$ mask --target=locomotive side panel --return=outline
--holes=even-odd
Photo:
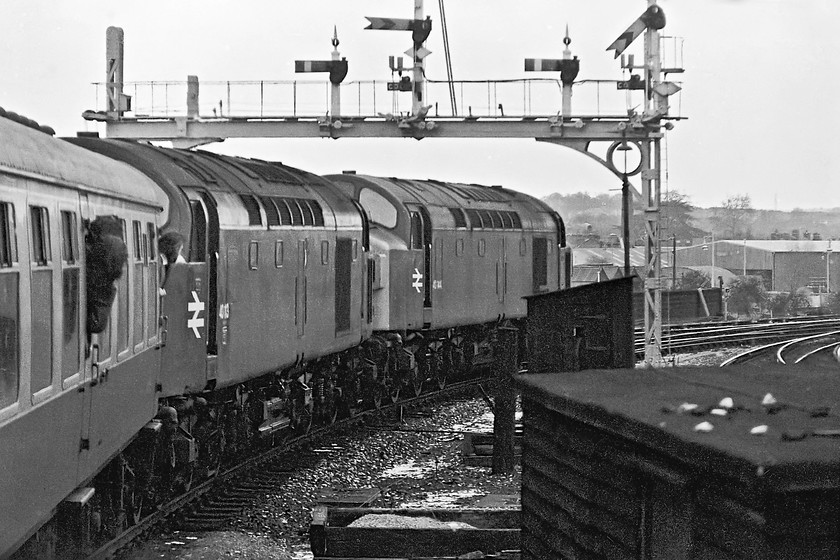
[[[272,235],[267,232],[244,232],[224,231],[220,240],[225,251],[219,271],[225,291],[219,296],[222,319],[219,361],[218,384],[222,386],[293,363],[300,350],[297,333],[297,323],[303,324],[303,308],[306,279],[302,269],[304,248],[295,235]]]

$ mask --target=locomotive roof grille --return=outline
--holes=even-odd
[[[509,211],[483,210],[466,209],[466,214],[469,219],[471,229],[522,229],[522,222],[517,212]],[[459,209],[450,208],[450,212],[455,216]],[[459,225],[457,216],[456,219],[456,227],[466,227],[466,223]]]
[[[455,222],[455,226],[459,228],[466,228],[467,224],[465,216],[462,210],[457,208],[449,208],[450,211],[453,217]]]
[[[269,226],[298,226],[321,227],[325,225],[322,206],[316,200],[298,198],[267,196],[240,195],[248,213],[250,225],[261,225],[261,221],[255,221],[259,216],[259,207],[257,200],[261,202],[266,214]]]
[[[259,160],[237,160],[236,162],[244,169],[249,170],[254,173],[260,178],[269,182],[292,184],[305,184],[301,177],[286,170],[279,165]]]
[[[207,171],[204,166],[194,161],[195,155],[190,152],[174,150],[164,150],[159,150],[177,163],[176,164],[185,169],[202,181],[210,183],[218,183],[216,176]]]
[[[477,201],[491,202],[504,202],[508,201],[508,197],[504,193],[493,190],[491,188],[472,185],[461,185],[457,186],[453,185],[449,185],[449,188],[460,194],[464,198]]]
[[[239,194],[240,198],[248,214],[249,225],[262,225],[262,220],[258,202],[255,196],[247,194]]]
[[[279,226],[281,223],[279,212],[277,207],[271,198],[263,196],[259,198],[262,203],[266,213],[268,224],[270,226]]]

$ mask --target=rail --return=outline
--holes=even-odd
[[[223,488],[227,484],[235,484],[237,479],[250,476],[255,469],[275,459],[282,454],[301,447],[315,438],[360,422],[372,415],[410,405],[418,404],[435,398],[450,397],[471,389],[481,383],[493,382],[491,378],[483,376],[449,384],[443,388],[375,408],[363,411],[335,423],[315,428],[300,436],[286,440],[271,448],[257,453],[226,469],[155,509],[136,523],[102,545],[89,555],[87,560],[104,560],[112,557],[120,550],[170,516],[190,505],[196,504],[199,499],[213,491]]]
[[[298,117],[320,117],[329,113],[331,105],[331,83],[327,81],[299,80],[261,80],[257,81],[200,81],[199,116],[204,119],[282,119]],[[453,112],[449,99],[449,81],[425,80],[426,99],[431,100],[430,116],[460,118],[523,118],[556,115],[562,106],[560,80],[551,78],[529,78],[502,80],[465,80],[453,82],[458,112]],[[408,116],[412,110],[411,95],[388,90],[389,80],[366,80],[341,83],[341,117],[372,117],[386,115]],[[124,116],[135,119],[169,119],[187,116],[187,81],[136,81],[124,83],[123,91],[131,97],[131,111]],[[591,79],[575,82],[575,117],[627,116],[628,111],[642,104],[643,90],[617,90],[617,80]],[[94,82],[96,107],[104,111],[107,98],[105,82]],[[681,100],[679,92],[672,98],[670,118],[680,118]]]
[[[805,317],[782,320],[765,320],[757,322],[713,323],[701,323],[664,326],[662,332],[662,355],[693,351],[700,349],[730,346],[748,343],[754,345],[763,342],[784,340],[796,336],[817,335],[840,328],[840,317],[818,318]],[[644,331],[636,328],[634,349],[638,357],[644,353]]]

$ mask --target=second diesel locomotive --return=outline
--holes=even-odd
[[[122,220],[129,257],[106,331],[91,337],[76,383],[57,381],[60,387],[29,404],[28,380],[45,375],[37,361],[16,359],[17,389],[4,389],[0,421],[3,462],[9,480],[29,481],[2,491],[4,504],[25,493],[49,497],[36,509],[4,505],[0,513],[4,526],[15,528],[0,539],[0,556],[7,556],[29,538],[19,555],[43,554],[52,536],[62,536],[85,515],[90,533],[58,546],[80,546],[129,526],[174,493],[217,471],[223,460],[258,441],[307,430],[313,421],[326,423],[359,408],[397,399],[402,391],[421,392],[425,382],[443,386],[453,371],[462,371],[486,359],[495,326],[525,317],[523,296],[568,286],[571,264],[561,219],[544,204],[528,196],[497,187],[380,178],[349,174],[323,178],[277,163],[94,138],[69,139],[84,151],[56,139],[38,137],[38,149],[22,155],[26,174],[52,160],[77,172],[62,184],[62,196],[115,198],[115,204],[83,207],[78,222],[68,226],[55,216],[37,223],[31,204],[51,187],[33,184],[20,200],[0,192],[0,201],[18,216],[16,225],[6,220],[5,242],[28,261],[33,245],[20,239],[40,226],[52,232],[54,251],[69,234],[83,240],[86,220],[112,213]],[[101,413],[87,417],[87,430],[109,434],[107,449],[95,440],[71,453],[79,438],[49,427],[68,413],[55,404],[71,390],[97,396]],[[187,263],[170,263],[164,284],[154,239],[168,230],[185,235]],[[86,470],[64,480],[34,481],[30,461],[52,462],[58,470],[75,465],[84,456]],[[57,274],[51,291],[55,313],[71,304]],[[15,342],[33,334],[36,323],[20,320],[6,339]],[[42,456],[15,440],[40,432]],[[84,251],[78,250],[73,259],[81,286],[86,282]],[[32,301],[35,284],[20,284],[20,300]],[[7,138],[37,134],[13,124]],[[76,311],[83,318],[87,303],[82,289]],[[108,167],[113,189],[97,177]],[[154,213],[139,219],[137,207]],[[93,461],[90,446],[100,450]]]

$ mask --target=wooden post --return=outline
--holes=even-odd
[[[496,378],[496,395],[494,409],[494,440],[492,467],[492,474],[508,474],[514,471],[514,431],[516,394],[512,385],[513,377],[518,373],[518,329],[510,327],[500,327],[497,332],[497,339],[494,351],[494,374]]]

